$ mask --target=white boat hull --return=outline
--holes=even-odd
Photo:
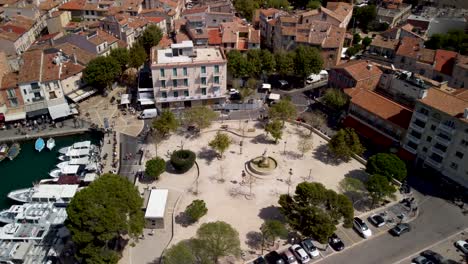
[[[33,188],[24,188],[26,189],[21,189],[13,191],[12,191],[7,195],[8,197],[9,198],[15,201],[23,203],[29,202],[29,201],[34,190]]]
[[[61,173],[61,169],[59,168],[55,169],[53,169],[53,170],[49,172],[49,176],[54,177],[52,178],[57,178],[59,177]]]
[[[55,140],[53,138],[49,138],[47,141],[46,147],[50,150],[52,150],[55,146]]]
[[[59,151],[59,153],[64,155],[68,152],[71,147],[64,147],[60,149],[59,149],[58,153]]]

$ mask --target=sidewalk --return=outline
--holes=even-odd
[[[81,133],[87,132],[92,125],[84,120],[77,119],[75,123],[73,119],[69,119],[63,121],[57,122],[55,128],[48,125],[43,129],[41,125],[39,129],[30,130],[27,128],[13,128],[6,130],[0,130],[0,142],[13,141],[18,141],[32,139],[40,137],[46,138],[49,137],[62,136]]]

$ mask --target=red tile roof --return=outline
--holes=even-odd
[[[350,94],[348,89],[359,90],[351,94],[351,103],[356,105],[375,115],[396,125],[400,127],[405,129],[408,127],[412,117],[412,110],[409,109],[374,92],[366,89],[351,88],[345,89],[345,93]]]
[[[58,8],[61,10],[83,10],[83,9],[85,5],[86,1],[80,0],[72,0],[66,3],[65,3]]]
[[[396,53],[398,55],[414,58],[417,58],[418,54],[423,48],[423,42],[421,39],[410,37],[404,37],[401,41]]]
[[[149,16],[144,18],[146,18],[146,19],[152,22],[157,23],[161,22],[162,21],[166,19],[163,17],[155,17]]]
[[[222,36],[218,29],[209,29],[208,32],[208,44],[211,45],[221,45],[222,43]]]
[[[8,32],[12,32],[17,34],[20,35],[24,34],[27,30],[24,28],[13,25],[6,24],[1,26],[0,27],[0,34],[3,31]]]
[[[439,72],[449,75],[452,75],[453,68],[455,64],[457,53],[452,51],[442,50],[440,49],[435,51],[435,62],[434,69]]]
[[[468,108],[468,100],[464,99],[463,95],[456,96],[456,95],[449,94],[439,89],[433,88],[429,89],[426,97],[419,100],[420,102],[454,117],[458,118],[468,123],[468,119],[463,118],[463,114],[466,108]]]
[[[18,73],[16,72],[12,72],[4,75],[1,82],[1,88],[9,88],[16,87],[18,82]]]
[[[342,69],[349,74],[352,78],[356,80],[356,81],[363,80],[376,76],[380,76],[383,73],[375,63],[369,62],[365,60],[355,60],[342,64],[338,65],[333,68],[338,69]]]

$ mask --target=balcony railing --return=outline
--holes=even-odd
[[[413,112],[415,116],[415,117],[419,119],[424,122],[426,122],[428,120],[428,116],[419,112],[415,111]]]
[[[424,132],[424,128],[421,127],[417,125],[413,122],[410,124],[410,128],[420,133],[423,133]]]
[[[440,156],[444,157],[446,156],[446,152],[434,147],[431,147],[431,151],[434,153],[435,153]]]
[[[451,140],[443,138],[437,135],[436,138],[435,136],[436,141],[445,146],[449,146],[451,142]]]
[[[407,136],[410,140],[417,144],[418,144],[422,141],[421,140],[414,136],[409,133],[408,132]]]
[[[31,99],[33,100],[31,101],[35,102],[39,102],[44,100],[44,97],[35,97]]]
[[[180,101],[199,100],[214,99],[221,98],[225,98],[226,96],[220,93],[210,93],[212,94],[202,95],[186,96],[170,97],[162,98],[164,97],[159,97],[155,100],[158,102],[175,102]]]
[[[416,150],[405,144],[404,146],[403,144],[403,148],[413,154],[417,154],[417,150]]]
[[[454,128],[441,123],[442,124],[439,124],[438,128],[443,131],[453,135],[455,133],[455,129]]]
[[[425,163],[432,167],[436,169],[441,169],[442,165],[440,162],[435,161],[429,157],[425,160]]]

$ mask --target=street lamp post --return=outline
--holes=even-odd
[[[289,176],[287,184],[288,182],[288,197],[290,194],[290,187],[292,184],[291,179],[293,172],[292,173],[292,168],[290,168],[289,171]]]
[[[287,141],[285,141],[284,144],[284,148],[283,155],[287,154],[286,153],[285,150],[286,152],[286,147]]]

